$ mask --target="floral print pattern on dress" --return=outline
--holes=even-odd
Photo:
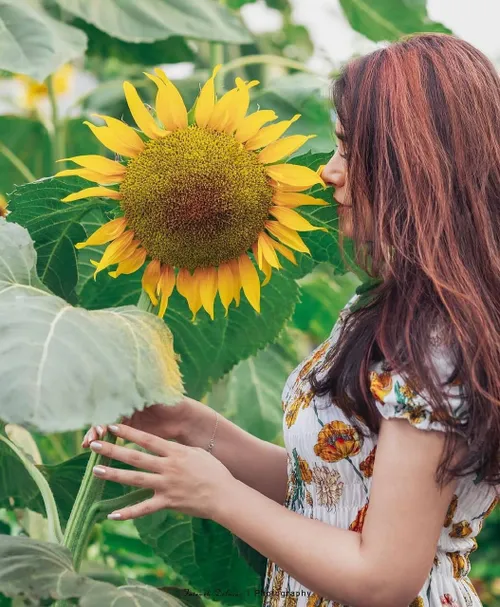
[[[334,421],[324,425],[318,433],[317,442],[314,447],[314,453],[322,459],[328,462],[336,462],[343,459],[355,456],[359,453],[363,443],[363,438],[354,427],[347,424],[341,421]]]
[[[360,533],[362,532],[367,511],[369,503],[366,503],[358,512],[353,522],[349,526],[349,530]]]

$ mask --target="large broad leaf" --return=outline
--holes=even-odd
[[[0,360],[5,374],[0,386],[0,417],[5,421],[33,426],[43,432],[72,430],[98,422],[107,423],[157,402],[172,404],[180,398],[182,389],[169,330],[158,318],[133,306],[118,309],[89,312],[81,308],[75,308],[43,289],[35,273],[36,256],[29,234],[21,227],[2,220],[0,224]]]
[[[441,23],[434,22],[428,18],[425,6],[425,1],[405,0],[340,0],[340,4],[351,26],[357,31],[374,41],[396,40],[404,35],[419,32],[436,32],[453,33]]]
[[[70,193],[88,186],[88,182],[79,178],[68,180],[51,178],[50,177],[15,188],[9,198],[10,219],[28,229],[36,245],[38,259],[37,268],[40,279],[57,295],[61,296],[71,303],[76,303],[74,290],[77,282],[76,251],[74,244],[85,239],[85,233],[79,222],[89,209],[99,207],[105,210],[110,210],[115,206],[106,201],[92,199],[77,201],[69,204],[61,203],[61,199]]]
[[[187,393],[194,398],[201,398],[213,382],[220,378],[241,360],[254,354],[276,338],[285,323],[291,316],[298,297],[298,289],[295,281],[288,278],[282,273],[275,273],[271,282],[262,289],[261,314],[257,314],[243,298],[239,308],[231,307],[226,318],[221,303],[216,301],[214,322],[201,310],[195,322],[190,321],[191,315],[184,299],[175,291],[171,297],[165,319],[174,336],[175,349],[181,359],[181,369]],[[80,297],[81,304],[90,309],[105,306],[125,305],[137,301],[141,292],[141,271],[131,276],[120,276],[116,281],[103,274],[97,281],[89,280],[83,282]],[[83,276],[88,270],[84,265],[81,271]]]
[[[198,592],[206,592],[211,600],[219,601],[226,605],[256,605],[262,602],[260,578],[240,555],[231,533],[226,529],[211,520],[190,517],[174,511],[164,510],[134,521],[142,539],[154,548],[155,552],[174,568]]]
[[[132,0],[57,0],[58,4],[68,12],[90,23],[113,37],[129,42],[152,42],[165,39],[174,35],[207,40],[213,40],[238,44],[250,42],[252,38],[239,19],[225,8],[212,0],[143,0],[139,2]]]
[[[252,101],[251,109],[256,110],[258,105],[263,109],[273,109],[282,120],[289,119],[296,114],[301,114],[301,118],[287,129],[287,135],[300,134],[317,136],[309,140],[301,149],[301,154],[308,151],[319,152],[328,152],[334,147],[331,118],[331,103],[325,94],[326,82],[312,75],[300,73],[282,77],[273,82],[272,86],[255,95]]]
[[[67,548],[53,543],[36,541],[28,538],[4,536],[0,544],[0,592],[9,597],[19,596],[36,602],[40,599],[62,599],[79,598],[80,607],[108,607],[113,604],[122,607],[149,607],[153,605],[164,607],[180,607],[181,603],[177,598],[149,586],[135,583],[119,587],[78,574],[73,567],[71,554]]]
[[[0,0],[0,69],[26,74],[39,81],[43,80],[65,63],[83,55],[86,49],[87,41],[86,35],[77,29],[54,19],[39,6],[32,2],[13,0]]]
[[[212,390],[209,396],[209,403],[213,408],[221,411],[225,416],[250,433],[266,441],[274,441],[282,431],[283,415],[281,404],[281,396],[286,379],[293,369],[293,364],[279,353],[278,349],[272,346],[241,362],[240,362],[224,380]]]

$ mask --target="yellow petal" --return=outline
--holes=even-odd
[[[125,232],[118,237],[110,244],[109,244],[97,266],[94,274],[94,278],[96,277],[97,273],[104,269],[110,265],[120,262],[122,259],[126,259],[130,252],[129,248],[132,242],[134,234],[133,229]]]
[[[230,268],[233,275],[234,296],[236,307],[239,307],[240,303],[241,295],[241,287],[242,289],[241,282],[240,273],[238,260],[235,259],[228,262]]]
[[[159,303],[155,293],[160,277],[161,266],[159,260],[155,259],[150,262],[146,268],[143,274],[142,281],[142,286],[143,290],[147,293],[153,305],[155,306]]]
[[[156,84],[158,90],[155,104],[157,114],[164,127],[168,131],[173,131],[187,128],[188,124],[188,116],[186,107],[182,97],[175,85],[169,80],[164,72],[158,68],[154,69],[157,75],[156,77],[147,73],[144,74]]]
[[[253,81],[247,84],[240,78],[236,78],[236,88],[229,91],[217,102],[208,123],[208,127],[231,134],[240,124],[247,112],[250,100],[249,89],[258,84],[258,81]]]
[[[202,305],[199,289],[198,280],[185,268],[181,268],[178,273],[177,278],[177,290],[182,296],[186,298],[189,307],[193,315],[193,321],[195,318],[197,313]]]
[[[234,297],[234,291],[235,281],[229,264],[224,264],[218,267],[218,290],[221,301],[226,311],[226,317],[227,315],[229,306]]]
[[[258,246],[258,242],[254,242],[252,245],[252,251],[254,255],[254,257],[257,262],[259,269],[262,269],[262,266],[264,259],[262,248]]]
[[[126,172],[126,166],[123,165],[115,161],[99,155],[80,155],[59,160],[56,162],[71,161],[83,167],[91,170],[103,175],[118,176],[123,176]]]
[[[86,241],[75,244],[76,249],[81,249],[87,246],[95,245],[95,246],[104,244],[113,240],[119,236],[124,232],[127,225],[127,221],[125,217],[122,217],[108,222],[96,230]]]
[[[261,163],[265,164],[269,164],[277,162],[290,155],[297,150],[310,139],[315,137],[315,135],[308,136],[300,135],[294,135],[278,140],[270,144],[258,154],[258,158]]]
[[[175,274],[173,268],[167,265],[163,265],[157,287],[161,298],[158,315],[162,319],[167,309],[168,300],[173,291],[175,284]]]
[[[124,132],[113,123],[113,126],[103,126],[99,127],[87,121],[83,121],[91,130],[97,139],[106,147],[112,151],[121,155],[129,157],[136,157],[144,148],[143,142],[133,130],[126,125],[117,120],[116,122],[122,124],[124,128],[131,132],[131,136],[124,137]],[[138,137],[141,147],[137,144],[133,145],[127,144],[126,141],[133,141],[134,135]],[[108,117],[104,117],[109,124],[113,119]]]
[[[301,192],[310,189],[310,186],[306,185],[295,186],[279,182],[273,179],[270,179],[270,183],[276,191],[287,193],[297,192]]]
[[[78,176],[84,179],[98,183],[108,185],[117,183],[122,181],[123,175],[104,175],[88,169],[84,168],[79,168],[77,169],[69,169],[60,171],[54,175],[55,177],[74,176]]]
[[[145,249],[141,248],[137,248],[129,257],[119,263],[117,269],[108,273],[111,277],[116,278],[122,274],[131,274],[141,268],[145,261],[147,253]]]
[[[289,250],[286,246],[281,243],[277,242],[273,240],[273,244],[274,248],[293,264],[297,266],[297,262],[295,256],[292,251]]]
[[[145,133],[149,137],[153,139],[161,138],[167,134],[165,130],[159,127],[156,123],[153,117],[145,106],[137,92],[136,88],[129,82],[125,81],[123,84],[124,93],[131,113],[139,129]]]
[[[276,221],[267,221],[265,225],[267,230],[284,244],[297,251],[307,253],[311,253],[305,244],[300,236],[293,230],[283,225]]]
[[[257,271],[252,262],[246,253],[243,253],[238,259],[239,273],[242,286],[245,295],[252,306],[257,312],[260,312],[260,280]]]
[[[318,227],[311,224],[310,222],[295,211],[289,208],[277,206],[272,206],[269,212],[283,225],[297,231],[313,231],[318,230],[327,231],[326,227]]]
[[[265,274],[265,278],[261,286],[263,286],[267,285],[270,280],[272,276],[272,269],[269,263],[264,259],[263,262],[262,270]]]
[[[215,105],[215,91],[214,80],[222,65],[216,65],[211,76],[202,88],[196,102],[195,111],[195,116],[196,124],[201,127],[206,127],[214,109]]]
[[[259,110],[244,118],[237,129],[235,136],[236,140],[242,143],[246,142],[257,134],[263,125],[276,119],[277,117],[276,113],[271,110]]]
[[[306,194],[280,191],[276,190],[273,196],[273,202],[277,205],[292,208],[300,206],[327,206],[330,204],[326,201]]]
[[[281,121],[273,125],[261,128],[258,133],[246,142],[245,147],[249,150],[256,150],[264,147],[275,141],[283,135],[290,126],[300,118],[300,114],[296,114],[291,120]]]
[[[121,199],[121,194],[119,191],[113,190],[103,187],[90,187],[69,195],[62,199],[61,198],[61,202],[70,202],[86,198],[95,197],[104,197],[117,200]]]
[[[261,232],[258,237],[258,241],[259,257],[261,253],[264,259],[270,266],[280,270],[281,267],[273,246],[273,240],[263,232]]]
[[[213,321],[214,317],[214,302],[217,291],[217,272],[215,267],[211,267],[207,268],[198,268],[193,275],[198,279],[200,296],[202,305]]]
[[[316,184],[320,184],[325,187],[326,187],[322,179],[315,171],[304,166],[289,164],[270,165],[266,167],[267,174],[273,179],[281,183],[284,183],[293,186],[300,186],[311,187]]]

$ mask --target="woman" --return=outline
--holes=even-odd
[[[491,63],[476,48],[454,37],[428,34],[410,37],[349,63],[333,86],[339,147],[321,174],[335,188],[342,235],[354,239],[358,263],[376,280],[347,303],[329,338],[291,374],[283,392],[285,449],[253,437],[206,406],[189,399],[170,409],[156,404],[111,429],[118,436],[146,447],[154,456],[95,440],[106,428],[91,429],[82,444],[147,471],[142,473],[105,467],[95,472],[115,482],[156,489],[153,498],[115,513],[112,518],[131,519],[166,507],[217,521],[268,557],[263,604],[304,606],[347,605],[355,607],[475,606],[482,605],[468,577],[469,559],[484,519],[496,505],[500,483],[500,80]],[[212,438],[212,453],[204,449]]]

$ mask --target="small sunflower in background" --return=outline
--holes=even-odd
[[[48,88],[46,84],[38,82],[27,75],[17,74],[15,78],[23,84],[23,88],[21,104],[23,108],[31,111],[37,108],[38,104],[43,100],[48,98]],[[71,82],[74,75],[74,67],[70,64],[65,64],[53,74],[54,91],[57,96],[67,93],[71,87]]]
[[[124,82],[124,94],[139,131],[112,117],[102,116],[105,126],[86,123],[100,142],[116,154],[118,161],[95,155],[67,158],[81,167],[58,172],[57,177],[76,175],[100,185],[64,197],[66,203],[89,197],[106,197],[117,201],[120,216],[102,226],[76,248],[108,244],[100,260],[92,262],[96,268],[94,275],[110,266],[118,265],[110,274],[113,278],[135,272],[147,263],[141,282],[153,305],[158,305],[158,315],[163,318],[174,287],[185,297],[194,318],[202,307],[214,319],[214,303],[217,292],[226,311],[233,300],[239,305],[241,289],[256,312],[260,312],[261,279],[248,253],[252,253],[265,278],[263,285],[269,281],[273,269],[281,269],[280,255],[296,264],[294,251],[310,252],[298,232],[325,229],[314,226],[294,209],[303,205],[327,205],[324,201],[302,193],[317,184],[325,186],[318,172],[303,166],[282,163],[284,159],[297,150],[312,136],[296,135],[281,137],[300,116],[270,124],[278,118],[272,110],[259,110],[249,115],[250,91],[258,82],[235,79],[235,88],[216,99],[214,80],[221,66],[217,66],[202,88],[193,108],[189,113],[179,92],[161,69],[147,75],[157,86],[155,117],[146,107],[132,84]]]

